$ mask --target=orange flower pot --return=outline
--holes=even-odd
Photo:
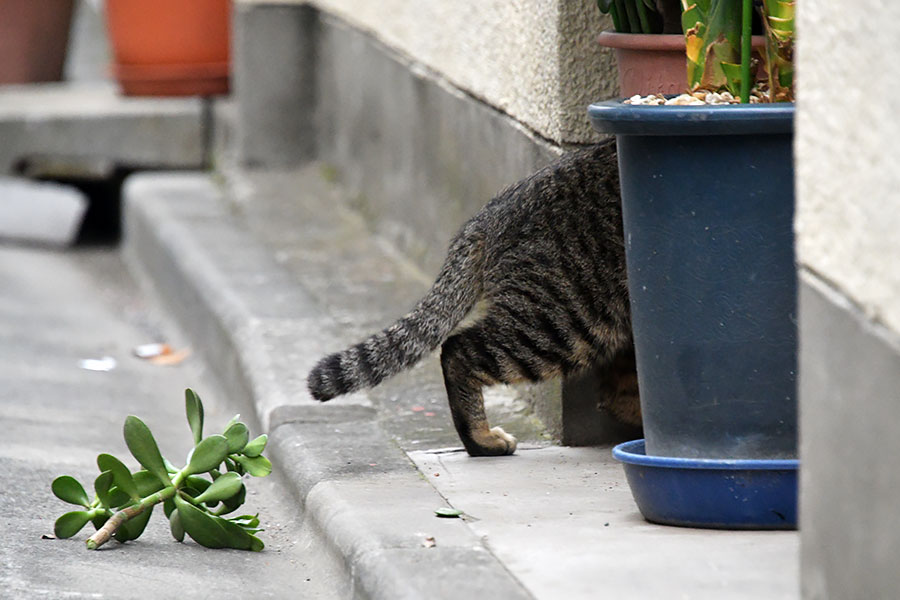
[[[218,95],[227,93],[229,89],[230,61],[230,30],[231,0],[106,0],[106,10],[109,35],[114,57],[113,72],[124,94],[159,96]]]

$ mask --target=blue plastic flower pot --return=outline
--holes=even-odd
[[[614,457],[624,463],[626,476],[639,510],[648,521],[669,525],[732,529],[794,529],[797,525],[797,486],[798,460],[731,460],[689,459],[646,456],[643,439],[617,445],[613,450]]]
[[[794,106],[789,104],[739,105],[705,107],[633,106],[611,101],[591,105],[588,113],[594,129],[617,136],[631,308],[647,453],[656,456],[725,459],[780,459],[797,457],[796,366],[797,362],[796,295],[793,224],[794,205],[792,147]]]

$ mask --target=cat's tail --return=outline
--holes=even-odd
[[[447,258],[433,286],[411,311],[392,325],[357,344],[340,352],[326,356],[317,363],[308,376],[308,387],[313,397],[321,401],[327,401],[337,396],[361,389],[372,387],[403,370],[412,366],[439,346],[475,305],[482,292],[482,274],[484,259],[483,237],[475,223],[470,222],[451,242]]]

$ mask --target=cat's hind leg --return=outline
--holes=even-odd
[[[499,367],[486,348],[480,346],[478,339],[483,335],[480,326],[474,326],[450,337],[442,345],[441,362],[453,423],[466,450],[472,456],[492,456],[512,454],[516,450],[517,440],[499,427],[491,428],[486,417],[482,388],[498,382],[495,371]]]
[[[516,439],[498,427],[490,428],[485,412],[482,388],[499,383],[511,384],[523,381],[539,382],[559,375],[574,367],[570,359],[571,349],[532,324],[548,322],[533,305],[508,308],[508,301],[495,303],[484,317],[469,328],[463,329],[446,340],[442,347],[441,359],[446,389],[455,427],[467,451],[474,456],[512,454],[516,447]]]

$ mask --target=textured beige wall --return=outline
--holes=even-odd
[[[597,34],[609,25],[591,0],[314,0],[309,3],[369,32],[381,41],[412,60],[423,65],[456,86],[515,118],[540,135],[558,143],[577,143],[596,139],[587,121],[586,108],[590,102],[617,95],[617,83],[613,59],[610,53],[599,48],[595,41]]]
[[[799,9],[798,36],[798,116],[795,148],[797,171],[797,244],[799,261],[858,303],[873,318],[900,333],[900,147],[900,114],[893,98],[900,75],[900,3],[896,0],[807,0]]]

